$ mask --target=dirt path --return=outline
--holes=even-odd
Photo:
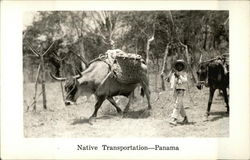
[[[98,116],[90,125],[88,118],[92,113],[94,109],[94,99],[89,100],[87,103],[83,97],[77,101],[78,105],[74,105],[65,107],[61,99],[61,94],[55,94],[59,91],[59,85],[52,84],[48,85],[48,111],[44,111],[42,108],[41,101],[38,101],[37,109],[36,113],[31,111],[26,112],[26,103],[31,102],[32,94],[32,85],[25,85],[24,96],[25,101],[24,106],[24,131],[25,137],[67,137],[71,138],[82,137],[159,137],[225,137],[229,136],[229,118],[227,114],[225,114],[226,109],[222,98],[215,97],[214,102],[211,109],[212,113],[208,121],[204,121],[204,113],[205,113],[208,96],[208,91],[207,89],[200,91],[193,89],[192,94],[193,103],[188,95],[184,99],[185,104],[190,123],[187,125],[179,125],[174,127],[168,124],[169,116],[172,110],[171,105],[171,97],[170,92],[162,92],[158,101],[154,101],[158,95],[152,92],[153,108],[150,112],[145,112],[146,106],[146,99],[144,99],[142,103],[142,97],[137,97],[137,101],[130,107],[130,110],[125,117],[117,114],[113,106],[107,102],[105,102],[98,112]],[[119,103],[122,109],[127,100],[122,98]]]

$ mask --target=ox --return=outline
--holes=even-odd
[[[130,104],[132,99],[132,93],[137,86],[141,84],[142,90],[141,88],[141,93],[142,97],[145,93],[148,103],[148,109],[151,109],[149,84],[147,76],[147,66],[143,63],[141,63],[141,68],[143,72],[142,76],[138,82],[131,84],[127,84],[119,82],[112,74],[111,67],[108,63],[101,59],[97,59],[87,64],[87,68],[82,72],[78,72],[78,75],[74,76],[69,79],[54,76],[52,73],[51,76],[52,78],[59,81],[66,81],[65,85],[66,97],[65,104],[68,105],[76,101],[79,96],[89,96],[94,94],[97,100],[93,114],[90,118],[96,117],[98,110],[106,99],[115,107],[118,113],[122,112],[113,98],[114,96],[121,95],[130,98],[124,110],[125,114],[129,109]]]
[[[209,87],[209,97],[206,114],[207,118],[210,114],[210,110],[214,94],[214,93],[216,89],[220,89],[223,93],[224,100],[226,104],[227,112],[228,113],[229,113],[229,109],[228,98],[227,89],[229,86],[229,72],[225,74],[224,67],[223,69],[223,64],[219,61],[221,60],[213,59],[212,61],[200,62],[198,66],[198,69],[197,74],[199,82],[198,81],[197,88],[201,90],[204,84],[207,87]]]

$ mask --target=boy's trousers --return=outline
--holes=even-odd
[[[179,115],[179,114],[183,117],[187,116],[186,115],[186,113],[184,109],[183,103],[183,99],[185,90],[183,89],[176,89],[175,92],[175,102],[173,111],[171,116],[172,118],[176,118],[177,119]]]

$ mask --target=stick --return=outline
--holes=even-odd
[[[64,91],[62,81],[60,81],[61,90],[62,94],[63,102],[65,102]],[[60,64],[60,73],[63,78],[64,73],[63,75],[62,61],[61,59]]]
[[[34,101],[29,105],[27,107],[27,111],[30,109],[28,108],[32,106],[37,102]],[[42,94],[42,93],[41,91],[37,97],[38,99]]]
[[[187,60],[188,68],[189,69],[191,73],[195,83],[197,82],[197,81],[194,71],[193,71],[190,63],[190,59],[187,45],[183,44],[180,40],[179,43],[179,44],[185,48],[185,55]]]
[[[43,99],[43,108],[46,109],[47,109],[46,100],[46,95],[45,80],[45,71],[44,62],[44,58],[42,54],[40,57],[41,63],[42,77],[42,85]]]
[[[55,41],[53,41],[53,42],[49,47],[42,55],[43,56],[48,52],[53,45]]]
[[[218,57],[214,58],[201,62],[200,64],[205,63],[211,62],[217,59],[217,58]]]
[[[39,75],[40,75],[41,63],[40,63],[38,67],[36,78],[35,87],[35,93],[33,99],[34,105],[33,110],[36,110],[36,98],[37,90],[37,86]]]
[[[168,43],[165,50],[165,55],[164,56],[162,69],[161,74],[162,89],[164,92],[165,90],[164,75],[165,70],[166,60],[168,55],[169,43]]]
[[[30,49],[33,53],[34,54],[38,57],[41,55],[37,52],[39,51],[37,51],[31,47],[31,44],[27,41],[25,42],[27,42]]]
[[[36,97],[37,87],[37,83],[40,72],[40,67],[42,71],[42,85],[43,101],[43,108],[46,109],[47,109],[46,102],[46,95],[45,80],[45,74],[44,70],[45,72],[44,61],[44,55],[49,51],[52,46],[53,46],[54,42],[49,46],[49,47],[43,54],[39,52],[39,53],[31,47],[30,43],[27,41],[28,44],[31,51],[38,57],[40,57],[40,62],[38,70],[38,73],[36,78],[35,89],[35,96],[33,97],[34,101],[34,105],[33,109],[36,110]]]

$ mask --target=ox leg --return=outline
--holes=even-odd
[[[128,111],[133,98],[132,92],[128,97],[129,100],[124,110],[124,113],[127,113]]]
[[[153,107],[151,107],[150,96],[150,92],[148,83],[145,83],[145,82],[141,84],[144,91],[145,92],[148,103],[148,108],[149,110]]]
[[[228,100],[227,89],[225,89],[227,88],[223,89],[223,93],[225,104],[226,102],[227,113],[229,113],[229,107]]]
[[[121,113],[122,111],[118,106],[114,99],[112,98],[114,97],[109,97],[107,98],[110,103],[115,107],[118,113]]]
[[[211,107],[214,94],[215,90],[214,88],[210,87],[210,91],[208,104],[207,109],[206,116],[208,117],[209,116]]]
[[[97,113],[100,107],[104,101],[105,99],[105,97],[97,97],[97,101],[95,105],[95,109],[94,112],[90,118],[92,118],[97,116]]]

